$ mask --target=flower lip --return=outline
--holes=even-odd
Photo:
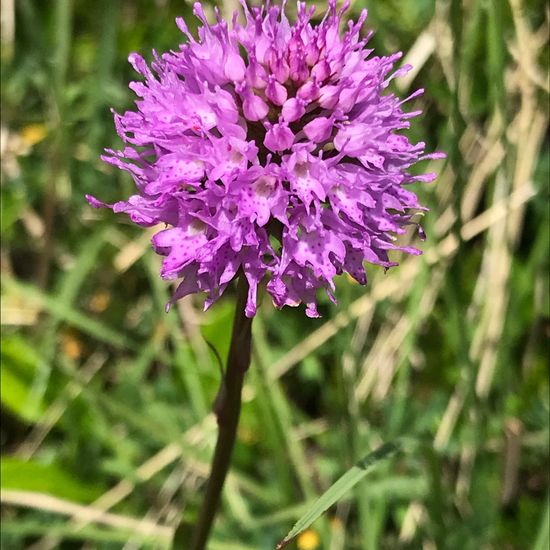
[[[188,232],[190,236],[195,236],[201,234],[206,233],[207,225],[202,221],[198,219],[194,219],[189,225],[189,230]]]
[[[261,176],[254,184],[255,193],[260,196],[266,198],[272,195],[273,191],[274,192],[277,181],[275,177],[271,176]]]

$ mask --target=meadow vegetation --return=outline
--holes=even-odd
[[[548,280],[549,218],[548,82],[550,13],[544,0],[355,0],[350,10],[353,15],[368,6],[373,45],[380,54],[402,49],[415,70],[392,84],[403,97],[422,86],[427,92],[409,107],[425,111],[412,130],[413,138],[449,155],[429,166],[442,175],[433,183],[415,185],[422,202],[431,208],[422,221],[427,236],[422,257],[403,257],[403,264],[386,272],[368,266],[369,285],[365,288],[342,276],[337,283],[339,306],[321,302],[322,319],[307,319],[300,308],[277,311],[265,297],[253,326],[254,347],[234,461],[210,548],[214,550],[273,549],[318,496],[351,466],[379,445],[402,438],[415,442],[393,459],[383,462],[289,547],[305,550],[438,549],[547,549],[549,545],[549,393],[547,355],[550,332]],[[98,160],[103,148],[119,145],[109,109],[126,110],[134,101],[126,83],[134,77],[126,55],[173,49],[183,39],[173,20],[181,15],[192,25],[191,5],[181,0],[16,1],[2,3],[2,215],[1,546],[6,549],[85,548],[168,548],[178,521],[193,525],[217,432],[211,408],[220,380],[219,360],[227,355],[234,301],[231,291],[205,314],[199,296],[183,300],[166,315],[163,309],[173,288],[158,276],[160,261],[150,248],[150,234],[107,212],[91,210],[83,196],[89,192],[109,203],[131,194],[132,179]],[[219,3],[223,12],[231,13],[236,1]]]

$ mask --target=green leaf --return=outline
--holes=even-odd
[[[39,369],[40,358],[21,336],[14,335],[2,338],[1,355],[0,384],[0,393],[2,405],[7,409],[27,422],[34,423],[39,419],[45,408],[43,401],[33,394],[33,383],[35,376]]]
[[[12,238],[12,228],[16,222],[21,218],[21,214],[24,208],[27,204],[25,194],[21,189],[17,189],[13,184],[2,186],[0,193],[1,198],[0,205],[0,233],[3,238]]]
[[[44,464],[32,461],[25,461],[11,457],[2,457],[0,467],[1,485],[2,489],[39,492],[81,503],[90,503],[100,496],[103,488],[86,484],[78,480],[72,475],[54,464]]]
[[[387,443],[377,449],[361,460],[334,483],[297,522],[292,529],[286,536],[277,546],[277,550],[282,549],[307,528],[327,510],[346,494],[350,490],[378,463],[382,460],[390,456],[400,449],[399,445],[394,443]]]
[[[18,539],[33,536],[41,536],[58,537],[70,541],[79,541],[89,543],[119,543],[121,547],[131,539],[140,543],[140,548],[153,548],[157,550],[168,547],[168,541],[159,540],[158,534],[147,536],[142,534],[121,529],[113,529],[89,525],[76,529],[68,521],[53,521],[49,522],[33,520],[14,521],[2,520],[2,535],[10,535]]]
[[[219,303],[216,308],[212,308],[205,317],[204,324],[201,325],[201,333],[205,340],[211,344],[215,348],[217,353],[223,362],[225,362],[229,349],[231,337],[231,330],[235,306],[233,300],[226,300]]]
[[[130,339],[125,335],[101,322],[93,319],[64,302],[43,292],[37,287],[33,285],[20,282],[8,276],[3,276],[2,281],[3,289],[7,294],[11,293],[22,297],[38,305],[49,312],[52,316],[71,325],[94,338],[109,344],[119,349],[128,349],[135,350],[139,348],[138,344]]]
[[[533,546],[533,550],[544,550],[550,547],[550,500],[547,499],[545,507],[543,511],[540,525],[536,540]]]

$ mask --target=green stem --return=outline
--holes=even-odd
[[[248,285],[245,275],[241,274],[238,281],[237,301],[230,348],[228,356],[226,372],[215,403],[215,411],[218,422],[219,431],[210,474],[203,503],[199,515],[191,545],[192,550],[204,550],[220,503],[223,485],[230,465],[232,453],[236,438],[241,406],[241,394],[245,374],[250,364],[251,352],[251,331],[252,319],[246,317],[244,312],[248,293]]]

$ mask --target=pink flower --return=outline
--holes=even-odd
[[[182,280],[171,301],[201,290],[208,293],[206,308],[218,299],[241,268],[250,286],[246,315],[255,315],[257,286],[264,277],[268,279],[267,290],[276,306],[306,304],[306,315],[317,317],[316,290],[324,287],[333,301],[334,277],[346,271],[361,284],[366,284],[364,261],[387,267],[396,265],[388,259],[388,251],[396,248],[394,234],[404,233],[414,210],[421,209],[414,194],[403,187],[416,181],[430,181],[435,175],[412,176],[408,169],[419,160],[444,156],[438,153],[424,155],[424,143],[412,144],[400,131],[408,127],[413,114],[402,111],[403,102],[386,90],[390,80],[405,70],[391,71],[400,54],[374,58],[360,34],[366,12],[340,36],[338,30],[344,9],[338,12],[333,0],[319,25],[311,23],[312,11],[299,1],[297,22],[291,25],[280,7],[250,8],[242,1],[247,23],[241,27],[234,18],[232,28],[218,16],[216,24],[209,25],[199,2],[193,10],[202,23],[196,41],[180,18],[176,23],[189,40],[177,51],[155,56],[150,69],[139,54],[131,54],[129,61],[145,81],[130,83],[137,96],[136,109],[115,117],[116,128],[125,145],[121,151],[108,151],[103,160],[132,174],[138,192],[125,201],[107,205],[89,196],[92,207],[110,206],[116,212],[126,212],[135,223],[146,226],[164,223],[170,227],[154,235],[153,248],[164,257],[161,277]],[[408,247],[405,252],[420,253]]]

